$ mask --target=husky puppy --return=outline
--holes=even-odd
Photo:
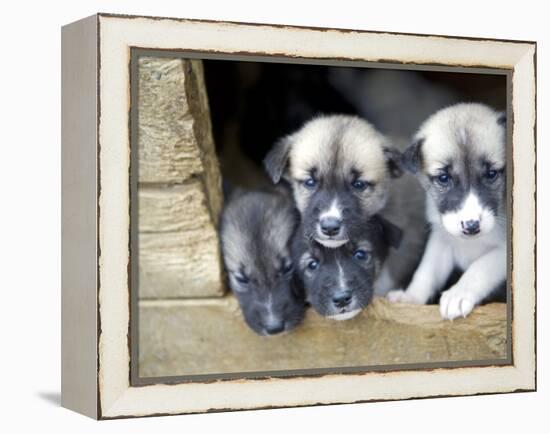
[[[398,227],[378,216],[374,216],[364,224],[361,238],[352,240],[337,248],[327,248],[306,236],[299,230],[293,242],[293,256],[298,268],[298,272],[306,290],[308,301],[318,313],[329,318],[339,320],[346,320],[355,316],[365,307],[369,304],[375,291],[375,281],[379,274],[390,247],[398,248],[403,233]]]
[[[265,168],[276,185],[283,178],[291,184],[296,205],[301,215],[305,235],[326,247],[333,248],[341,246],[351,240],[359,239],[363,230],[365,221],[383,208],[387,201],[390,178],[401,176],[401,171],[398,165],[400,154],[389,146],[385,137],[366,121],[354,116],[342,115],[319,116],[305,124],[301,129],[277,142],[264,161]]]
[[[296,285],[290,247],[291,238],[299,220],[290,196],[275,191],[273,192],[235,192],[223,212],[221,226],[221,240],[223,256],[230,286],[238,301],[246,322],[253,331],[260,335],[272,335],[287,331],[297,326],[303,318],[305,301],[303,291]]]
[[[506,278],[505,127],[505,116],[482,104],[462,103],[440,110],[427,119],[416,134],[414,143],[404,152],[403,165],[415,174],[427,193],[426,202],[427,219],[431,224],[431,232],[421,261],[406,291],[396,290],[388,294],[389,300],[424,304],[444,285],[455,267],[464,271],[458,282],[442,294],[440,301],[440,311],[444,320],[467,316],[474,308],[494,291],[502,286]]]

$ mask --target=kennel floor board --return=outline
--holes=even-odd
[[[139,360],[139,377],[150,377],[223,373],[343,367],[411,363],[497,359],[506,359],[507,316],[505,304],[496,303],[478,307],[468,318],[442,322],[437,306],[419,306],[389,303],[382,299],[377,299],[362,313],[349,321],[336,321],[323,318],[309,308],[302,326],[287,334],[273,337],[259,337],[246,327],[234,296],[229,295],[221,298],[181,300],[140,301]]]

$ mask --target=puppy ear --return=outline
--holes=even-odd
[[[290,136],[287,136],[276,142],[265,158],[263,162],[265,168],[272,181],[276,184],[280,181],[283,174],[287,168],[290,150],[292,145],[292,140]]]
[[[417,173],[420,169],[422,162],[422,158],[421,149],[425,139],[421,138],[414,141],[415,142],[407,147],[405,151],[402,155],[401,162],[402,167],[407,170],[413,173]]]
[[[497,117],[497,124],[499,125],[506,126],[507,122],[507,119],[506,112],[500,112]]]
[[[392,178],[396,178],[400,177],[403,173],[401,166],[402,155],[398,150],[390,147],[384,147],[383,150],[384,156],[386,160],[386,164]]]
[[[384,218],[380,216],[376,216],[381,228],[382,232],[382,236],[387,245],[396,249],[400,246],[403,236],[403,232],[400,228]]]

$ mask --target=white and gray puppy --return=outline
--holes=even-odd
[[[289,193],[271,192],[235,192],[224,209],[222,216],[221,231],[222,252],[231,288],[237,298],[245,320],[249,327],[259,335],[272,335],[290,330],[298,325],[303,317],[305,304],[303,291],[295,280],[293,263],[291,258],[290,243],[298,222],[298,216]]]
[[[401,155],[390,146],[385,136],[380,133],[368,122],[355,116],[339,115],[317,117],[306,123],[301,129],[279,141],[268,154],[264,162],[267,172],[276,184],[283,178],[291,184],[296,205],[301,215],[303,225],[306,236],[329,248],[336,248],[352,240],[359,239],[364,229],[364,223],[372,216],[376,214],[386,205],[391,178],[401,176],[398,161]]]
[[[505,133],[506,116],[482,104],[462,103],[438,111],[424,122],[417,133],[413,144],[405,151],[403,161],[405,167],[414,172],[427,193],[426,202],[427,218],[431,225],[431,232],[421,261],[407,289],[392,291],[388,294],[389,300],[424,304],[444,285],[455,267],[464,271],[458,282],[442,294],[440,301],[440,311],[443,318],[450,319],[466,316],[482,301],[503,285],[506,279],[506,264]]]

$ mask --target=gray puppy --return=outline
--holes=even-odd
[[[398,248],[402,238],[402,230],[380,216],[374,216],[363,224],[363,230],[360,238],[353,240],[338,248],[327,248],[313,240],[304,233],[302,227],[295,238],[293,244],[293,251],[294,261],[297,265],[299,274],[307,293],[307,299],[318,313],[329,318],[339,320],[346,320],[355,316],[370,303],[375,291],[375,283],[382,269],[383,264],[391,247]]]
[[[291,258],[290,243],[298,222],[298,216],[290,197],[280,192],[258,192],[234,193],[222,214],[221,235],[223,255],[231,289],[237,298],[246,322],[253,331],[260,335],[272,335],[287,331],[297,326],[303,318],[305,301],[303,292],[295,280],[293,263]]]

